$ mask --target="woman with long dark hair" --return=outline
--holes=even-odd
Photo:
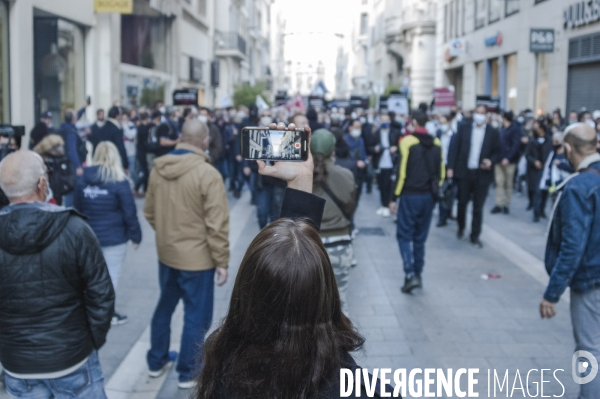
[[[364,339],[355,329],[349,319],[343,314],[334,273],[325,248],[314,223],[301,219],[280,219],[265,227],[251,243],[242,261],[233,290],[228,313],[222,325],[207,340],[204,347],[204,362],[194,399],[230,399],[253,398],[269,399],[338,398],[340,391],[340,368],[359,369],[350,353],[363,347]],[[292,187],[289,176],[303,174],[303,182],[292,191],[298,196],[299,190],[311,192],[313,165],[311,156],[302,164],[281,162],[269,167],[259,162],[259,173],[288,180],[288,188]],[[302,211],[286,212],[285,200],[282,216],[302,215]],[[309,197],[295,202],[300,208],[308,203]]]
[[[544,118],[539,118],[534,122],[532,127],[533,135],[528,144],[526,152],[527,166],[527,174],[530,203],[529,210],[532,206],[534,213],[534,222],[539,222],[541,217],[546,218],[545,210],[548,194],[547,189],[540,188],[540,183],[546,161],[553,148],[552,140],[549,136],[549,130],[547,122]]]

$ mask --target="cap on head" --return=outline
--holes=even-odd
[[[326,157],[328,157],[334,152],[336,140],[334,135],[329,130],[323,129],[318,129],[312,134],[311,138],[310,149],[312,154],[321,154]]]
[[[48,111],[42,113],[40,118],[43,119],[52,119],[53,115],[52,116],[52,112]]]

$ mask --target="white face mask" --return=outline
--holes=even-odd
[[[594,121],[590,119],[589,119],[585,121],[588,125],[595,129],[596,127],[596,125]]]
[[[261,126],[267,127],[268,126],[272,123],[272,118],[268,116],[263,116],[262,118],[261,116],[260,122]]]
[[[352,129],[350,132],[350,134],[353,138],[357,138],[361,136],[361,130],[359,129]]]
[[[163,105],[163,107],[160,107],[159,110],[163,115],[166,113],[166,109]]]
[[[359,119],[359,121],[362,123],[360,124],[365,124],[366,120],[365,117],[361,116]]]
[[[49,183],[49,181],[44,178],[43,180],[45,181],[47,188],[47,190],[45,196],[45,202],[48,203],[53,197],[53,193]]]
[[[491,124],[492,126],[492,127],[496,129],[499,128],[500,124],[498,121],[494,120],[494,122],[493,120]]]
[[[486,116],[482,114],[478,113],[476,113],[473,115],[473,119],[475,123],[477,126],[481,126],[485,123],[486,119]]]
[[[441,129],[442,133],[446,133],[447,132],[449,127],[447,126],[449,125],[444,124],[440,126],[440,131]]]
[[[208,120],[207,116],[203,115],[200,115],[196,118],[198,118],[198,120],[206,124],[208,121]]]

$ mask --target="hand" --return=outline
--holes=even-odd
[[[378,153],[381,151],[381,147],[378,145],[376,145],[374,149],[375,152]]]
[[[506,159],[503,159],[501,163],[503,167],[504,165],[505,167],[509,165],[509,160],[505,158]]]
[[[447,178],[452,179],[453,177],[453,169],[447,169],[446,174]]]
[[[139,247],[140,244],[138,243],[133,243],[133,249],[137,251]]]
[[[480,166],[482,170],[488,170],[490,169],[492,164],[491,160],[487,159],[483,159]]]
[[[541,170],[543,166],[541,162],[542,161],[536,160],[534,164],[537,169],[540,170]]]
[[[235,160],[238,162],[242,162],[243,160],[242,156],[240,155],[236,155]]]
[[[390,202],[388,208],[389,208],[391,213],[395,215],[396,213],[397,215],[397,206],[396,202],[392,202],[394,201]]]
[[[81,168],[77,168],[76,171],[76,175],[78,176],[82,176],[83,174],[83,168],[79,167]]]
[[[540,304],[540,314],[542,318],[546,318],[550,319],[556,315],[556,304],[550,302],[543,299]]]
[[[264,161],[257,161],[258,166],[258,170],[261,175],[275,177],[286,181],[289,188],[312,193],[313,175],[313,168],[314,168],[312,155],[309,150],[307,160],[303,162],[277,162],[273,165],[267,166]],[[285,124],[281,122],[278,124],[271,124],[268,129],[286,130]],[[311,131],[310,127],[303,128],[309,135],[309,146],[310,144],[310,137]],[[293,123],[286,128],[292,130],[297,129]]]
[[[366,167],[366,163],[364,161],[360,160],[358,160],[357,163],[357,167],[360,169],[364,169]]]
[[[391,154],[393,154],[397,152],[398,148],[397,146],[391,146],[390,149],[389,148]]]
[[[560,166],[561,162],[560,160],[555,160],[554,163],[555,166]]]
[[[250,167],[244,167],[243,170],[244,175],[246,176],[250,176],[251,172],[251,171]]]
[[[215,277],[215,281],[217,285],[217,286],[221,286],[225,284],[227,280],[228,276],[228,272],[226,268],[220,267],[216,267]]]

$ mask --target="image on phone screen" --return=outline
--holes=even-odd
[[[243,157],[247,159],[258,160],[287,161],[301,161],[306,160],[306,141],[302,130],[271,130],[264,128],[247,128],[243,130],[242,139]]]

